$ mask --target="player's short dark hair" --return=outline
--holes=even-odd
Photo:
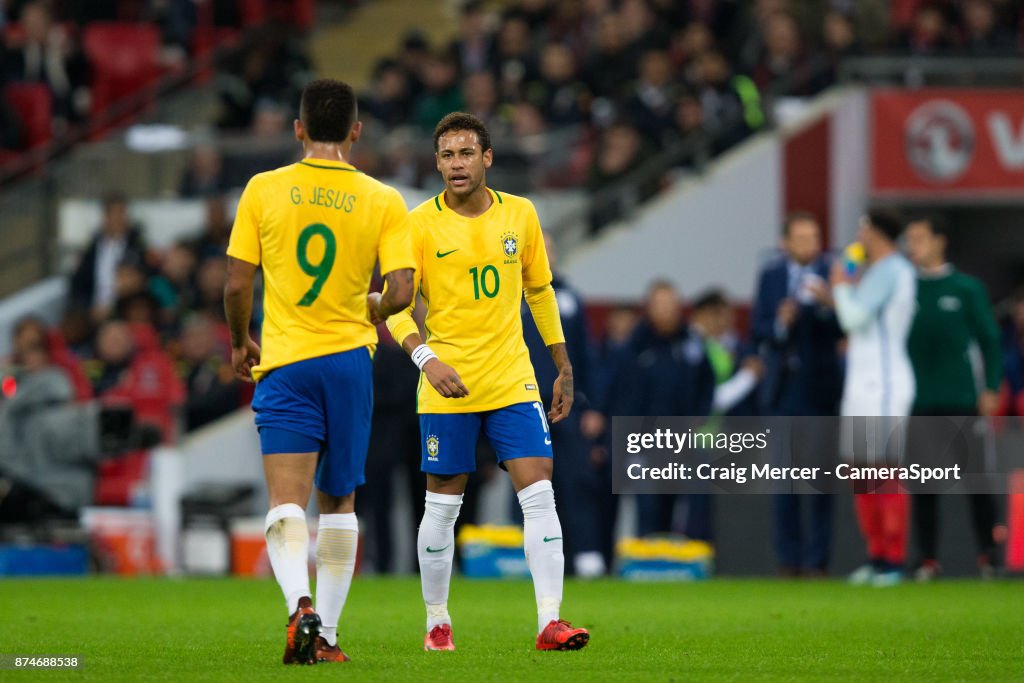
[[[901,216],[896,211],[888,209],[876,209],[868,210],[867,218],[872,227],[890,240],[896,242],[899,238],[903,230],[904,225]]]
[[[914,223],[922,223],[927,224],[931,233],[936,236],[941,236],[949,239],[950,226],[948,220],[942,214],[934,213],[923,213],[910,216],[908,221],[908,225]]]
[[[809,221],[818,225],[817,217],[812,212],[804,210],[796,210],[786,215],[782,228],[782,237],[789,237],[793,225],[798,222]]]
[[[711,309],[719,309],[729,307],[729,300],[721,289],[710,289],[701,293],[696,299],[693,304],[693,311],[701,311]]]
[[[435,152],[439,150],[439,140],[441,136],[453,131],[471,131],[476,133],[482,152],[486,152],[491,146],[490,136],[486,126],[479,118],[471,114],[463,112],[453,112],[442,118],[434,129],[433,140]]]
[[[317,142],[340,143],[346,140],[357,118],[357,101],[353,88],[346,83],[332,79],[318,79],[308,84],[303,90],[300,106],[300,117],[310,140]]]
[[[127,205],[128,201],[127,196],[122,192],[118,190],[115,190],[105,193],[102,199],[102,206],[104,213],[115,206],[122,206]]]

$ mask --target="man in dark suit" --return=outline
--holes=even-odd
[[[821,252],[821,229],[812,214],[800,212],[786,218],[781,241],[782,257],[766,266],[760,276],[753,314],[753,338],[764,357],[765,372],[760,395],[761,411],[767,415],[798,416],[836,415],[843,382],[836,343],[843,337],[833,310],[828,304],[829,291],[826,283],[830,265]],[[801,525],[799,498],[796,494],[782,494],[775,498],[775,540],[781,575],[796,576],[803,572],[809,575],[822,575],[827,572],[832,530],[832,497],[824,494],[811,496],[807,501],[811,508],[810,530],[805,543]],[[835,448],[824,442],[823,448]],[[822,439],[828,434],[822,429]]]

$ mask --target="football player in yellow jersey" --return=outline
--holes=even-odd
[[[380,319],[406,308],[412,299],[414,258],[409,248],[408,215],[400,193],[358,172],[347,161],[361,131],[353,88],[335,80],[317,80],[304,89],[294,133],[304,148],[304,158],[298,163],[252,177],[241,197],[228,249],[228,280],[225,290],[225,308],[232,339],[232,361],[238,376],[257,383],[253,401],[271,507],[266,519],[267,550],[273,570],[285,596],[289,615],[284,663],[347,662],[348,658],[337,645],[337,626],[353,575],[358,534],[354,505],[354,488],[363,483],[372,411],[372,351],[378,339],[370,319]],[[305,509],[315,482],[320,513],[317,546],[316,610],[312,605],[307,561],[309,539]],[[264,287],[264,318],[260,348],[249,336],[254,275],[262,265]],[[367,293],[377,259],[389,287],[385,295]]]
[[[409,309],[388,319],[388,327],[422,372],[418,393],[422,446],[422,468],[427,478],[425,510],[417,541],[422,588],[427,614],[425,650],[454,650],[447,604],[454,551],[454,528],[469,475],[475,468],[475,449],[481,429],[492,445],[502,467],[508,470],[523,511],[526,555],[534,583],[538,610],[537,650],[575,650],[586,646],[590,634],[559,619],[564,567],[561,530],[551,484],[552,454],[547,418],[556,423],[568,416],[574,396],[572,368],[566,350],[542,233],[534,206],[527,199],[497,192],[486,186],[486,171],[494,160],[488,132],[482,121],[466,113],[453,113],[441,120],[433,133],[437,164],[446,190],[409,213],[417,283],[427,309],[423,341]],[[520,308],[524,293],[540,332],[558,368],[550,411],[545,416],[522,330]]]

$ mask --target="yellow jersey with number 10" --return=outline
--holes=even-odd
[[[227,252],[229,256],[263,267],[264,317],[261,339],[261,363],[252,371],[256,381],[278,366],[378,343],[376,330],[368,320],[366,298],[375,264],[379,258],[382,273],[415,266],[409,246],[408,211],[399,192],[356,170],[350,164],[316,159],[303,161],[252,177],[239,202]]]
[[[529,199],[490,191],[493,203],[484,214],[474,218],[463,217],[447,207],[442,193],[409,212],[418,288],[427,305],[425,340],[441,361],[455,368],[470,393],[466,398],[450,399],[440,396],[422,376],[417,392],[419,413],[462,413],[487,411],[522,402],[540,401],[536,378],[523,337],[521,307],[524,287],[531,288],[550,284],[552,277],[536,210]],[[409,309],[388,319],[388,327],[398,342],[417,330]]]

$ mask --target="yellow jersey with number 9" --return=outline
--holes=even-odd
[[[263,267],[264,317],[261,338],[261,363],[252,371],[256,381],[278,366],[378,343],[376,329],[369,323],[366,300],[373,271],[379,257],[382,274],[415,266],[410,248],[408,211],[399,192],[341,162],[310,159],[252,177],[241,196],[227,252],[229,256]]]
[[[447,207],[442,193],[409,212],[418,289],[427,305],[425,340],[441,361],[455,368],[470,394],[458,399],[443,398],[422,376],[417,395],[419,413],[460,413],[488,411],[522,402],[540,401],[536,378],[523,337],[521,311],[523,289],[550,285],[552,276],[536,210],[528,199],[489,190],[493,202],[484,214],[474,218],[463,217]],[[388,319],[388,327],[398,342],[417,330],[409,309]]]

